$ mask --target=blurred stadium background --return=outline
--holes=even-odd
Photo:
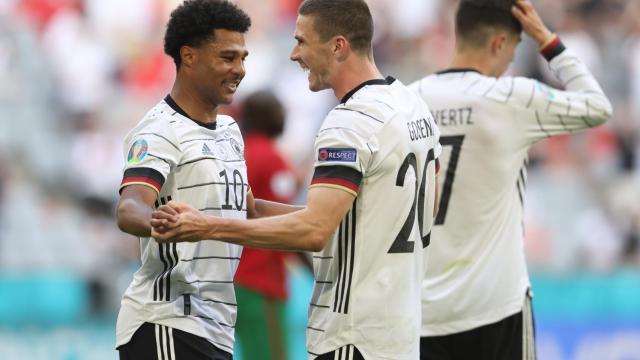
[[[175,70],[171,60],[162,53],[162,37],[168,14],[181,0],[0,0],[0,359],[116,359],[114,326],[120,298],[138,264],[138,241],[117,231],[113,216],[123,162],[121,141],[126,132],[170,89]],[[539,144],[533,151],[526,200],[526,248],[533,281],[539,359],[544,360],[640,360],[640,0],[539,0],[535,2],[548,26],[588,63],[614,104],[616,116],[604,126],[576,136],[556,138]],[[306,75],[288,60],[298,0],[237,0],[254,20],[248,39],[247,75],[233,105],[224,110],[233,114],[244,96],[265,87],[274,91],[287,107],[287,127],[279,145],[293,165],[307,165],[315,130],[334,101],[332,93],[311,94],[307,88]],[[376,29],[376,59],[381,70],[407,83],[446,66],[453,47],[452,16],[456,0],[368,0],[374,13]],[[289,307],[290,353],[292,360],[305,359],[304,336],[307,300],[312,279],[302,269],[292,266],[290,273],[292,298]],[[553,82],[532,42],[525,39],[509,72]]]

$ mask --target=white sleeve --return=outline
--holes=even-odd
[[[126,186],[136,184],[148,186],[159,192],[170,172],[178,163],[181,155],[181,151],[175,136],[167,124],[167,127],[153,126],[144,127],[128,136],[124,143],[125,166],[120,191]]]
[[[315,170],[311,184],[311,187],[321,186],[339,188],[357,196],[362,177],[366,174],[373,153],[366,139],[358,131],[348,127],[341,127],[337,121],[325,121],[325,126],[320,130],[315,142]]]
[[[556,135],[570,133],[574,131],[592,127],[602,124],[612,115],[612,106],[596,80],[583,62],[563,46],[559,39],[553,43],[551,48],[543,50],[543,54],[549,61],[550,68],[566,90],[556,89],[535,80],[520,77],[512,79],[513,83],[514,99],[520,107],[516,116],[526,128],[527,137],[532,141]]]

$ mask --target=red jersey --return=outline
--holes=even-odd
[[[245,159],[248,171],[248,180],[255,198],[285,203],[290,203],[293,199],[297,189],[295,176],[276,147],[274,142],[263,134],[251,133],[245,136]],[[289,253],[280,251],[264,250],[245,247],[242,253],[240,263],[235,275],[235,283],[242,286],[259,292],[268,297],[285,300],[287,296],[285,259]]]

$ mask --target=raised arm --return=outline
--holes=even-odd
[[[549,63],[549,67],[563,86],[564,90],[555,89],[534,80],[519,78],[514,79],[515,92],[520,98],[520,103],[526,112],[535,112],[531,118],[537,124],[531,129],[535,139],[537,139],[591,127],[604,123],[612,114],[612,106],[598,83],[584,63],[576,56],[566,49],[558,37],[546,27],[529,1],[519,0],[512,10],[514,15],[521,23],[524,31],[538,43],[541,53]]]

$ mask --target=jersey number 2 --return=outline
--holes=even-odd
[[[412,231],[416,216],[416,204],[418,209],[418,218],[420,234],[423,247],[428,246],[430,239],[430,233],[423,236],[424,222],[424,209],[426,186],[427,181],[426,176],[426,172],[428,164],[435,159],[434,150],[430,149],[427,155],[427,158],[423,168],[421,180],[422,181],[418,182],[418,174],[416,157],[414,153],[409,153],[404,160],[400,167],[396,180],[396,186],[404,187],[405,178],[410,166],[416,175],[416,179],[414,183],[414,198],[408,216],[388,252],[389,253],[410,253],[414,251],[414,241],[410,241],[409,238]]]

